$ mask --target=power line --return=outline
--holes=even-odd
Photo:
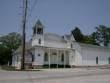
[[[31,8],[30,9],[30,17],[31,15],[31,14],[35,8],[36,4],[37,4],[37,0],[35,0]]]
[[[35,8],[36,4],[37,4],[37,0],[35,0],[30,10],[30,16],[31,14]]]

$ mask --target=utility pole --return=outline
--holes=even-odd
[[[25,68],[25,45],[26,35],[25,31],[26,27],[27,13],[28,5],[28,0],[23,0],[23,17],[22,24],[23,22],[22,27],[22,51],[21,64],[21,70],[24,70]]]

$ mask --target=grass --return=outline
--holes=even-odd
[[[34,69],[36,70],[32,69],[24,69],[26,70],[17,69],[14,67],[5,65],[1,65],[3,66],[0,66],[0,70],[13,71],[42,71],[39,69]]]
[[[16,70],[15,67],[4,65],[2,66],[0,66],[0,69],[3,70],[12,71]]]

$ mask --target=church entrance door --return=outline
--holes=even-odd
[[[55,53],[54,52],[51,56],[51,64],[57,64],[57,54]]]

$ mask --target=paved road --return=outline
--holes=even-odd
[[[110,69],[61,69],[57,70],[58,69],[54,70],[46,70],[35,72],[37,71],[29,72],[30,71],[25,72],[21,71],[22,72],[18,71],[0,71],[0,83],[110,83]]]

